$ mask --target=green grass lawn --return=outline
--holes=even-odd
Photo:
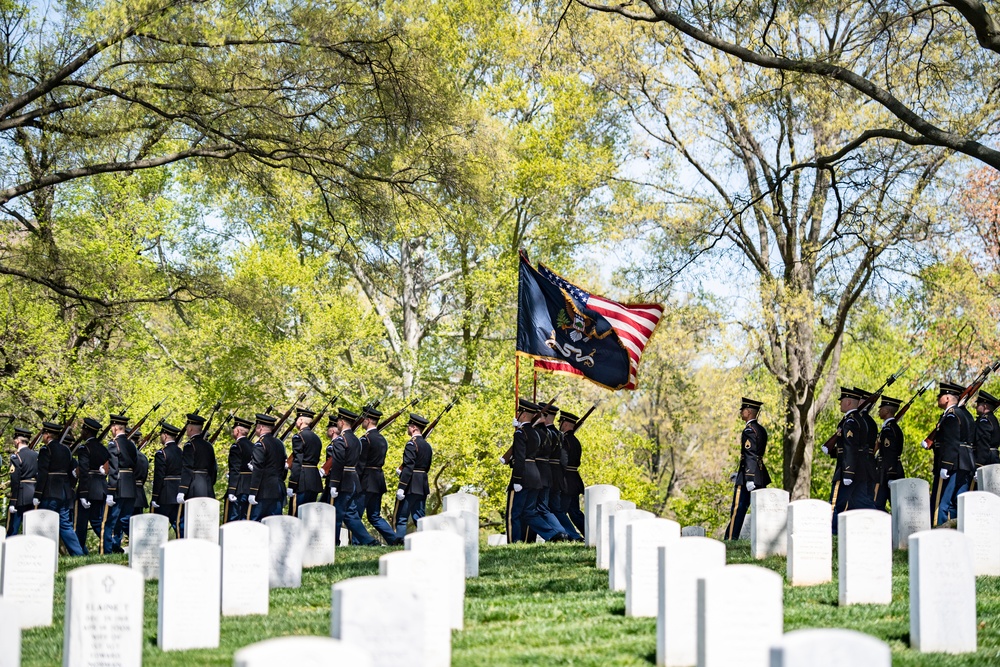
[[[579,545],[561,544],[481,548],[481,577],[467,581],[465,630],[453,634],[453,666],[460,667],[491,665],[649,665],[655,662],[655,619],[632,619],[624,617],[624,594],[607,590],[607,573],[594,569],[594,551]],[[157,583],[148,582],[146,592],[144,665],[231,665],[234,650],[265,638],[288,635],[329,635],[331,584],[350,577],[378,574],[378,558],[388,548],[346,548],[338,550],[336,565],[304,571],[302,589],[272,591],[269,617],[222,618],[219,649],[163,653],[156,648]],[[887,606],[837,607],[836,572],[830,585],[785,589],[785,629],[836,627],[851,628],[882,638],[892,646],[894,665],[1000,665],[1000,578],[980,578],[978,582],[979,651],[975,654],[955,656],[919,654],[909,649],[907,553],[897,552],[894,565],[893,602]],[[60,665],[65,574],[74,567],[97,562],[126,563],[122,555],[62,560],[55,587],[54,626],[26,631],[23,637],[23,665]],[[728,563],[751,562],[747,542],[729,547]],[[758,563],[784,574],[785,559],[772,558]]]

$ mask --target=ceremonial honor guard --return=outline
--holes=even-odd
[[[549,442],[549,457],[548,462],[552,479],[552,484],[549,490],[548,501],[549,512],[555,519],[559,532],[566,533],[568,541],[582,542],[583,538],[577,532],[567,513],[568,507],[564,507],[565,490],[566,488],[565,469],[568,459],[563,442],[563,433],[554,425],[555,415],[557,408],[552,406],[545,413],[546,434]]]
[[[976,405],[977,417],[975,427],[975,453],[977,466],[996,464],[1000,463],[1000,454],[997,453],[1000,446],[1000,426],[994,412],[1000,402],[993,395],[981,390],[978,394]]]
[[[80,556],[85,555],[74,529],[71,513],[74,494],[74,481],[73,474],[77,466],[69,447],[59,441],[62,430],[60,425],[44,421],[41,439],[43,443],[38,453],[37,466],[37,480],[35,488],[33,503],[36,507],[57,513],[59,517],[59,538],[65,546],[70,556]]]
[[[320,475],[325,481],[325,487],[320,501],[333,505],[338,492],[334,485],[334,478],[339,482],[343,474],[339,467],[343,467],[342,461],[338,464],[334,449],[334,441],[339,435],[339,430],[337,416],[333,415],[328,418],[326,433],[329,443],[325,449],[326,457],[324,464],[320,469]],[[339,544],[339,533],[337,538]]]
[[[178,524],[180,508],[177,501],[180,491],[183,466],[183,454],[177,442],[182,430],[178,427],[165,422],[161,426],[160,441],[162,446],[154,455],[154,477],[151,500],[151,507],[153,511],[168,518],[177,538],[181,537]]]
[[[289,486],[287,494],[291,502],[289,509],[289,515],[297,516],[298,507],[305,503],[316,502],[323,489],[323,481],[320,474],[319,462],[323,448],[321,438],[310,428],[316,416],[314,411],[303,408],[297,409],[296,426],[299,432],[292,436],[292,462]]]
[[[189,498],[214,498],[214,485],[217,479],[217,465],[213,447],[205,438],[202,432],[206,420],[203,416],[191,413],[187,415],[186,432],[188,439],[182,451],[182,472],[181,483],[176,502],[181,505]]]
[[[128,436],[126,427],[128,420],[127,416],[113,414],[109,416],[112,439],[108,446],[110,468],[108,480],[108,492],[114,499],[109,512],[112,529],[112,553],[125,553],[121,546],[123,536],[129,533],[129,524],[135,504],[135,470],[138,454],[135,444]]]
[[[361,443],[353,431],[353,424],[359,420],[359,415],[345,408],[338,408],[337,425],[339,433],[332,442],[333,467],[331,471],[331,492],[336,510],[336,534],[339,538],[341,526],[345,524],[351,535],[352,543],[366,545],[378,545],[377,541],[368,533],[361,520],[356,496],[361,492],[360,481],[357,471],[361,453]]]
[[[251,507],[251,519],[258,521],[267,517],[281,514],[286,493],[285,483],[287,454],[283,444],[273,433],[278,419],[274,416],[265,414],[256,414],[256,432],[258,439],[253,448],[251,467],[252,472],[248,502]]]
[[[248,512],[248,500],[252,473],[251,468],[253,445],[248,435],[253,427],[253,423],[243,418],[234,416],[232,434],[234,441],[230,448],[228,458],[228,482],[224,517],[226,522],[246,519]]]
[[[16,426],[14,432],[14,443],[17,450],[10,456],[10,491],[6,531],[7,537],[17,534],[21,528],[23,514],[33,509],[33,500],[36,486],[38,467],[38,454],[28,446],[32,435],[30,431]]]
[[[740,437],[740,457],[737,472],[732,474],[730,480],[735,483],[731,508],[731,516],[725,535],[726,540],[738,540],[750,503],[750,494],[756,489],[766,488],[770,483],[771,479],[764,462],[767,444],[767,431],[756,421],[763,402],[746,398],[742,398],[739,416],[746,422]]]
[[[148,479],[149,465],[149,461],[147,456],[142,451],[137,448],[136,452],[137,456],[134,475],[135,481],[135,501],[133,511],[133,515],[142,514],[148,507],[148,501],[145,486]],[[134,442],[141,442],[142,436],[141,432],[137,431],[133,435]]]
[[[890,494],[889,481],[905,478],[903,467],[900,459],[902,454],[904,442],[903,433],[897,421],[895,416],[901,405],[901,400],[883,396],[879,409],[879,416],[883,421],[876,443],[876,453],[878,475],[874,498],[876,509],[885,511]]]
[[[584,536],[586,523],[584,515],[580,507],[580,499],[584,494],[585,486],[579,472],[582,455],[582,446],[576,434],[576,427],[580,417],[565,411],[560,412],[560,426],[563,444],[562,455],[564,463],[564,490],[561,508],[566,514],[575,528],[578,536]]]
[[[932,491],[933,511],[933,525],[936,526],[957,517],[957,497],[969,489],[975,465],[972,444],[971,416],[965,409],[958,406],[959,396],[965,391],[963,386],[951,383],[942,382],[939,386],[938,406],[944,409],[937,425],[937,434],[934,441],[935,461],[935,483]]]
[[[831,503],[833,507],[832,532],[835,536],[838,531],[838,515],[849,508],[854,492],[856,479],[862,476],[859,458],[866,447],[865,440],[864,425],[858,414],[857,408],[860,402],[858,395],[853,388],[842,387],[840,397],[840,409],[844,416],[838,426],[836,442],[833,451],[827,451],[825,444],[823,448],[824,452],[837,459],[831,490]]]
[[[394,530],[381,515],[382,499],[387,489],[383,470],[387,449],[387,441],[377,428],[382,412],[372,406],[365,406],[362,411],[362,426],[366,433],[359,438],[361,445],[361,463],[362,469],[360,475],[361,492],[358,505],[360,514],[366,514],[370,524],[382,537],[387,545],[400,544]]]
[[[864,487],[856,487],[854,494],[854,503],[851,509],[875,509],[875,502],[876,488],[878,481],[878,468],[876,460],[877,440],[879,429],[878,425],[870,413],[870,408],[861,411],[859,404],[859,415],[863,423],[865,434],[863,450],[860,460],[863,464]],[[861,401],[865,401],[873,396],[871,392],[855,387],[855,391]]]
[[[109,493],[107,477],[110,467],[110,457],[107,447],[96,437],[103,429],[102,423],[89,417],[84,419],[81,428],[82,444],[77,447],[78,471],[76,519],[75,525],[78,541],[86,554],[87,524],[98,537],[99,554],[111,553],[113,524],[108,520],[113,498]]]
[[[427,419],[417,413],[410,413],[407,431],[410,438],[404,448],[402,464],[399,471],[399,481],[396,494],[397,502],[394,520],[397,540],[405,539],[409,518],[413,519],[415,526],[420,517],[425,516],[426,498],[429,494],[428,472],[432,463],[433,454],[431,446],[424,438],[422,434],[429,423]]]

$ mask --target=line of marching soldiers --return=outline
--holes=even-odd
[[[157,435],[161,447],[154,453],[152,493],[148,508],[168,518],[177,536],[183,535],[183,502],[191,498],[213,497],[218,470],[213,443],[225,424],[211,437],[206,434],[206,418],[196,413],[187,414],[183,429],[162,420],[145,439],[139,431],[142,421],[129,430],[129,417],[112,413],[107,430],[95,418],[83,418],[76,443],[68,437],[70,427],[45,420],[37,437],[22,427],[14,427],[15,452],[10,457],[10,500],[8,510],[7,535],[18,533],[24,513],[38,507],[60,514],[60,538],[70,555],[85,555],[88,529],[96,532],[101,553],[123,552],[122,539],[128,534],[130,517],[147,509],[145,486],[150,464],[141,447]],[[283,512],[287,501],[289,515],[304,503],[321,501],[335,505],[338,536],[342,524],[350,531],[353,544],[378,545],[361,520],[363,514],[387,544],[401,544],[409,522],[424,516],[433,451],[425,436],[438,424],[411,412],[406,428],[409,437],[398,472],[395,511],[391,526],[381,515],[381,500],[387,489],[383,469],[388,444],[380,431],[404,411],[384,420],[376,405],[366,405],[360,414],[340,407],[326,425],[327,446],[311,428],[320,420],[314,411],[297,407],[290,455],[276,433],[287,415],[257,414],[253,421],[231,415],[233,440],[227,460],[228,482],[224,498],[224,520],[260,519]]]
[[[823,453],[836,460],[830,496],[833,507],[832,532],[837,535],[839,513],[852,509],[877,509],[885,511],[889,497],[889,482],[906,477],[900,458],[905,444],[900,422],[913,403],[928,387],[923,387],[904,405],[901,400],[881,395],[888,382],[875,393],[855,387],[840,387],[840,409],[843,416],[834,435],[821,446]],[[994,413],[1000,404],[999,399],[980,388],[989,372],[985,370],[969,387],[941,381],[938,388],[938,405],[942,412],[935,428],[923,442],[923,448],[933,450],[933,480],[931,494],[931,522],[935,526],[957,517],[957,496],[975,487],[974,470],[985,465],[1000,463],[1000,424]],[[741,435],[741,456],[737,472],[733,474],[734,492],[726,539],[738,539],[754,489],[767,487],[771,480],[764,464],[768,433],[756,422],[762,403],[745,397],[741,404],[741,416],[747,423]],[[868,412],[881,397],[878,414],[882,422],[880,426]],[[975,397],[975,416],[964,406]]]
[[[584,516],[580,508],[580,499],[585,489],[579,472],[582,450],[576,432],[594,408],[581,418],[565,410],[561,411],[559,429],[554,426],[556,416],[561,410],[551,403],[540,405],[522,398],[518,400],[517,413],[514,422],[513,444],[500,459],[501,464],[512,467],[506,509],[507,542],[534,541],[536,535],[547,541],[569,541],[582,542],[585,528]]]

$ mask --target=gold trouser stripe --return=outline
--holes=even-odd
[[[294,492],[290,500],[289,511],[289,516],[297,516],[297,494]]]
[[[224,511],[222,520],[224,524],[228,522],[229,508],[229,504],[228,493],[224,500]]]
[[[506,531],[508,543],[513,543],[513,532],[512,509],[515,491],[511,488],[508,492],[506,515]]]
[[[398,525],[398,516],[401,505],[401,501],[397,499],[395,503],[393,514],[393,518],[392,522],[393,530],[395,531]]]
[[[248,502],[246,518],[248,521],[251,517],[252,505]]]
[[[177,522],[177,531],[180,531],[181,520],[183,512],[184,507],[183,503],[178,505]],[[183,537],[183,535],[178,535],[178,537]]]
[[[105,525],[107,518],[109,507],[105,502],[103,513],[100,532],[99,536],[99,554],[104,556],[104,541],[103,534],[105,530]]]
[[[942,493],[945,480],[941,480],[939,476],[938,481],[938,487],[933,508],[932,527],[936,527],[938,524],[938,520],[941,498]]]
[[[733,502],[732,502],[730,522],[727,528],[725,540],[730,540],[734,539],[732,535],[734,528],[735,516],[741,497],[742,489],[742,485],[736,483],[734,490]]]
[[[74,502],[73,523],[74,531],[78,530],[78,512],[80,505],[78,500]]]
[[[875,487],[873,500],[877,501],[879,489],[881,484],[880,483],[876,483]]]

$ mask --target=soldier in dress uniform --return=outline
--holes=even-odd
[[[904,442],[903,433],[895,417],[896,413],[900,407],[902,400],[883,396],[879,409],[879,416],[883,421],[876,443],[878,479],[875,492],[875,508],[885,512],[890,493],[889,481],[905,478],[903,467],[900,458],[902,454]]]
[[[361,463],[362,469],[360,474],[361,494],[359,494],[359,514],[366,514],[370,524],[382,537],[388,546],[401,543],[394,530],[381,515],[382,499],[387,489],[383,470],[387,449],[387,441],[377,428],[382,412],[369,404],[362,409],[362,426],[366,433],[359,438],[361,445]]]
[[[177,538],[181,537],[178,523],[180,508],[177,502],[180,490],[183,467],[183,455],[177,441],[183,430],[164,421],[161,426],[160,441],[162,446],[154,455],[154,478],[151,499],[151,507],[153,511],[168,518]]]
[[[111,553],[113,524],[108,521],[110,510],[114,500],[109,491],[107,478],[110,468],[110,457],[107,447],[96,437],[103,429],[102,423],[90,417],[84,419],[81,428],[81,443],[76,449],[78,464],[77,499],[75,507],[75,528],[79,544],[88,553],[86,545],[88,523],[90,528],[97,536],[100,554]]]
[[[584,536],[586,523],[584,515],[580,507],[580,499],[584,494],[585,487],[579,471],[582,455],[582,446],[575,432],[579,417],[564,410],[560,414],[560,429],[562,433],[563,448],[561,460],[564,468],[564,489],[561,507],[567,515],[582,541]]]
[[[285,482],[287,453],[281,440],[273,434],[278,419],[274,416],[265,414],[256,414],[256,433],[258,437],[252,451],[250,492],[247,500],[251,508],[251,519],[257,521],[270,516],[281,515],[286,494]]]
[[[397,539],[404,540],[409,520],[413,519],[415,526],[421,517],[425,516],[426,498],[430,493],[428,475],[433,457],[432,448],[422,434],[429,424],[429,420],[417,413],[410,413],[406,431],[410,438],[404,448],[402,463],[400,467],[398,488],[396,493],[397,505],[394,519]]]
[[[17,534],[20,530],[23,514],[33,509],[33,501],[37,478],[38,466],[38,454],[28,446],[32,435],[29,430],[19,427],[14,428],[14,443],[17,450],[10,456],[10,498],[8,506],[8,512],[6,532],[8,537]]]
[[[767,444],[767,433],[757,420],[763,402],[743,397],[741,401],[740,416],[745,425],[740,437],[740,457],[737,471],[731,475],[730,479],[734,484],[734,488],[730,518],[725,535],[726,540],[738,540],[750,504],[750,494],[756,489],[766,488],[772,482],[764,462]]]
[[[331,415],[328,419],[326,431],[328,444],[325,450],[326,457],[323,466],[320,467],[320,476],[324,479],[325,485],[324,490],[321,496],[321,501],[333,505],[338,491],[333,486],[333,479],[341,480],[343,474],[341,469],[336,469],[338,464],[334,452],[333,441],[338,437],[340,432],[336,415]]]
[[[182,450],[182,477],[177,502],[182,505],[187,498],[214,498],[214,485],[217,479],[217,464],[213,447],[203,435],[205,417],[192,413],[187,415],[186,434],[188,439]]]
[[[550,513],[556,520],[560,532],[565,533],[570,541],[580,542],[584,540],[577,531],[568,515],[568,505],[565,505],[566,473],[565,468],[569,457],[564,450],[563,433],[554,425],[556,409],[553,405],[551,410],[546,410],[544,418],[548,439],[550,444],[548,461],[552,479],[552,485],[549,491],[548,505]]]
[[[331,471],[331,493],[336,511],[336,534],[339,538],[341,526],[345,525],[350,533],[353,543],[369,546],[379,544],[368,532],[361,520],[357,496],[361,492],[360,478],[357,472],[361,454],[361,443],[353,431],[353,425],[359,420],[359,415],[345,408],[338,408],[337,425],[339,433],[331,443],[331,451],[334,462]]]
[[[135,500],[133,510],[133,515],[142,514],[148,507],[148,499],[146,493],[145,486],[148,479],[149,465],[148,457],[137,447],[136,453],[137,455],[134,474],[135,482]],[[137,430],[133,435],[133,441],[137,443],[141,442],[142,438],[142,433]]]
[[[866,447],[863,421],[859,418],[857,408],[861,401],[853,388],[841,387],[840,402],[840,409],[843,415],[837,429],[837,437],[832,452],[823,444],[823,451],[837,461],[832,481],[830,502],[833,507],[832,532],[835,536],[838,531],[838,515],[847,509],[854,494],[854,485],[857,477],[861,475],[859,457],[862,450]]]
[[[323,481],[320,475],[319,463],[323,449],[321,438],[311,429],[316,416],[314,411],[298,407],[295,426],[299,431],[292,436],[293,461],[287,494],[290,500],[289,514],[295,516],[300,505],[316,501],[323,490]]]
[[[1000,463],[1000,454],[997,449],[1000,445],[1000,426],[994,412],[1000,401],[992,395],[982,390],[978,394],[976,405],[977,416],[975,426],[975,444],[974,448],[977,468],[981,466]]]
[[[938,405],[943,411],[938,423],[934,446],[935,453],[934,488],[932,492],[933,508],[933,526],[939,525],[957,516],[957,497],[968,490],[971,483],[975,464],[972,443],[974,424],[967,410],[958,406],[959,397],[964,391],[964,386],[943,382],[939,386]]]
[[[112,438],[108,445],[110,468],[108,480],[108,491],[115,501],[109,512],[112,529],[112,553],[125,553],[121,546],[123,536],[129,533],[129,523],[135,506],[135,471],[138,454],[135,444],[127,435],[128,416],[112,414],[109,418]]]
[[[37,463],[38,469],[33,502],[34,506],[58,513],[59,519],[59,536],[70,556],[83,556],[85,553],[75,533],[71,514],[74,495],[74,481],[73,474],[78,465],[68,447],[59,440],[63,429],[60,425],[48,422],[43,422],[42,445],[39,450]]]
[[[253,450],[253,445],[249,438],[249,434],[254,425],[251,421],[234,415],[232,434],[234,441],[230,448],[228,458],[228,481],[226,503],[225,522],[234,521],[247,518],[248,510],[248,499],[252,474],[251,465]]]
[[[856,487],[853,496],[854,502],[851,509],[875,509],[876,486],[878,482],[878,468],[876,460],[877,439],[880,428],[870,413],[871,406],[862,411],[859,406],[858,413],[863,423],[865,434],[863,451],[860,457],[864,476],[864,487]],[[861,401],[865,401],[873,396],[872,392],[856,387],[854,389]]]

